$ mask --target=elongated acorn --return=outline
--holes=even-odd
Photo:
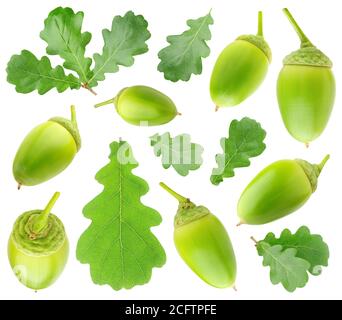
[[[318,165],[311,164],[304,160],[284,160],[278,161],[270,165],[260,172],[252,181],[243,192],[238,203],[238,215],[241,220],[241,224],[259,225],[268,223],[286,216],[296,211],[305,204],[316,190],[320,174],[329,158],[327,155],[322,162]]]
[[[115,98],[95,105],[95,107],[99,107],[113,103],[118,114],[127,122],[133,125],[140,126],[157,126],[165,124],[173,120],[179,114],[173,101],[169,97],[157,90],[146,86],[133,86],[121,90]]]
[[[69,244],[63,224],[51,211],[60,194],[56,192],[44,210],[35,210],[26,212],[20,216],[16,221],[9,239],[8,246],[8,256],[10,264],[15,274],[20,282],[29,288],[36,290],[47,288],[55,282],[64,269],[68,258],[69,248]]]
[[[211,98],[218,108],[223,107],[236,106],[242,102],[256,91],[265,78],[272,58],[271,50],[263,36],[263,23],[262,12],[258,13],[258,31],[257,35],[243,35],[239,37],[225,48],[220,55],[214,67],[211,78],[210,87]]]
[[[236,261],[234,251],[229,237],[224,227],[217,217],[212,214],[208,209],[202,206],[197,206],[188,199],[176,193],[162,182],[161,186],[179,201],[179,206],[174,223],[174,240],[177,251],[186,264],[204,281],[210,285],[219,288],[225,288],[234,286],[236,277]]]
[[[314,46],[300,28],[287,8],[284,12],[297,32],[301,42],[301,48],[287,56],[283,62],[284,65],[279,75],[277,85],[277,92],[278,102],[283,121],[288,131],[295,139],[308,145],[312,141],[319,137],[327,126],[333,108],[335,97],[335,79],[332,70],[332,62],[326,55]]]
[[[81,147],[81,140],[78,129],[76,120],[75,107],[71,106],[71,120],[59,117],[52,118],[46,122],[39,125],[32,130],[25,138],[19,148],[15,157],[13,165],[13,174],[15,179],[18,183],[19,187],[23,185],[28,186],[33,186],[44,182],[56,176],[68,167]]]

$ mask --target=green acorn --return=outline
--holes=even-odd
[[[161,92],[153,88],[145,86],[133,86],[121,90],[116,97],[107,101],[95,105],[95,107],[99,107],[110,104],[114,104],[117,112],[125,121],[133,125],[140,126],[144,125],[151,126],[157,126],[165,124],[173,120],[179,114],[173,101],[167,96]]]
[[[15,274],[20,282],[29,288],[36,290],[47,288],[55,282],[64,269],[68,258],[69,248],[69,244],[63,224],[51,211],[60,194],[56,192],[44,210],[35,210],[26,212],[17,219],[14,225],[8,244],[8,256],[10,264]]]
[[[296,211],[306,203],[317,189],[318,179],[324,167],[330,157],[328,154],[319,165],[313,164],[301,159],[293,160],[281,160],[273,163],[260,172],[250,183],[243,192],[239,200],[237,211],[242,224],[260,225],[268,223],[286,216]]]
[[[258,21],[258,31],[257,35],[242,35],[224,49],[220,55],[216,63],[211,76],[210,89],[211,97],[217,108],[235,106],[241,103],[256,91],[266,77],[272,57],[271,50],[263,36],[263,31],[262,12],[259,12]]]
[[[297,32],[301,42],[301,48],[287,56],[284,60],[284,65],[279,75],[277,85],[277,94],[279,106],[283,121],[289,133],[297,140],[307,145],[320,136],[326,127],[328,122],[334,105],[336,88],[334,76],[332,70],[332,62],[325,54],[315,47],[303,32],[287,8],[284,12]]]
[[[198,277],[210,285],[217,288],[229,288],[234,286],[237,272],[236,261],[233,247],[227,232],[220,220],[205,207],[201,206],[197,206],[188,199],[178,194],[163,183],[159,183],[163,188],[179,201],[179,206],[174,223],[174,243],[179,254],[184,261]]]
[[[44,182],[56,176],[68,167],[81,147],[81,140],[76,120],[75,107],[71,106],[71,120],[58,117],[53,118],[46,122],[35,127],[25,138],[19,148],[15,157],[13,165],[13,174],[15,179],[18,183],[19,189],[22,185],[27,186],[33,186]]]

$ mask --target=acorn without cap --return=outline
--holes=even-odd
[[[122,89],[115,98],[109,100],[95,105],[96,108],[111,104],[114,104],[117,113],[128,123],[138,126],[159,126],[167,123],[173,120],[178,115],[180,115],[177,110],[176,106],[172,100],[163,93],[151,87],[139,85]]]

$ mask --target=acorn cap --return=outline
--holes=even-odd
[[[266,56],[270,63],[271,63],[272,59],[272,53],[270,48],[263,35],[263,22],[262,13],[261,10],[258,14],[258,31],[257,35],[251,35],[253,34],[247,35],[242,35],[237,38],[237,40],[241,40],[246,41],[254,45],[262,51]]]
[[[198,220],[212,213],[206,207],[202,206],[197,206],[193,203],[187,198],[180,195],[163,183],[160,183],[160,186],[168,192],[179,201],[179,205],[177,213],[174,219],[174,227],[177,228],[190,223],[194,221]]]
[[[79,151],[81,147],[81,138],[78,127],[76,119],[75,107],[71,105],[71,120],[61,117],[54,117],[48,120],[59,124],[62,126],[71,134],[75,141],[77,149],[77,151]]]
[[[44,210],[34,210],[23,213],[15,222],[11,236],[18,249],[30,256],[47,256],[54,253],[60,249],[66,240],[66,235],[64,226],[60,219],[51,213],[51,210],[54,204],[57,200],[59,196],[59,192],[56,192]]]
[[[333,64],[331,60],[321,51],[314,46],[309,46],[307,47],[302,47],[298,50],[293,52],[284,58],[283,63],[285,65],[303,65],[310,66],[325,67],[332,68]]]
[[[268,44],[265,40],[263,36],[253,35],[242,35],[237,38],[237,40],[241,40],[246,41],[254,45],[262,51],[266,56],[270,63],[271,63],[272,59],[272,53],[270,48]]]
[[[295,161],[301,166],[307,177],[311,185],[313,194],[316,191],[318,183],[318,178],[320,175],[326,163],[330,158],[330,155],[327,155],[320,164],[312,164],[304,160],[300,159],[296,159]]]
[[[203,206],[197,206],[188,199],[187,200],[186,202],[180,202],[179,205],[177,213],[174,219],[174,227],[177,228],[189,223],[190,223],[210,214],[212,213],[205,207]]]
[[[285,65],[301,65],[332,68],[333,64],[332,61],[321,51],[313,45],[301,29],[287,8],[283,9],[285,14],[288,18],[298,35],[300,39],[301,43],[301,48],[293,52],[284,58],[283,63]]]

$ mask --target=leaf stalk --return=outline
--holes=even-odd
[[[81,87],[87,90],[93,94],[93,95],[97,96],[97,93],[91,88],[90,88],[88,84],[84,84],[80,85],[83,86]]]

